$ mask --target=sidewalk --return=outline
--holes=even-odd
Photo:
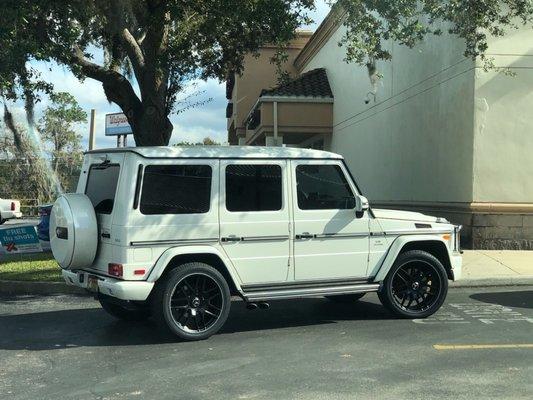
[[[533,251],[503,250],[465,250],[463,254],[463,267],[461,280],[453,283],[452,286],[459,287],[473,286],[516,285],[533,284]]]

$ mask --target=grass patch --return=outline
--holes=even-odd
[[[48,282],[63,281],[60,268],[57,263],[53,258],[51,253],[35,253],[33,254],[18,254],[10,255],[0,254],[0,280],[21,281],[44,281]]]

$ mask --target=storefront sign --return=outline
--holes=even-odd
[[[105,119],[105,136],[112,136],[125,135],[132,134],[132,130],[130,125],[125,114],[121,113],[115,113],[111,114],[106,114]]]

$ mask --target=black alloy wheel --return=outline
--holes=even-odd
[[[200,333],[207,330],[213,326],[220,317],[222,313],[223,303],[223,297],[222,290],[217,282],[209,276],[202,273],[193,273],[182,278],[174,288],[171,294],[169,307],[175,324],[184,331],[191,333]]]
[[[214,268],[204,263],[194,262],[182,265],[169,272],[166,278],[157,282],[152,304],[152,312],[157,322],[172,333],[183,339],[190,340],[199,340],[207,338],[217,332],[225,322],[229,313],[230,305],[230,293],[228,285],[223,276]]]
[[[440,261],[429,253],[419,250],[412,250],[400,255],[391,269],[379,294],[380,299],[386,307],[398,316],[409,318],[424,318],[431,315],[439,309],[443,303],[447,294],[448,286],[448,279],[446,271]]]

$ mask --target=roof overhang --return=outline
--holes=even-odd
[[[299,72],[303,71],[309,62],[328,41],[332,37],[335,32],[344,22],[347,14],[345,9],[337,3],[336,3],[303,48],[295,59],[293,64]]]

